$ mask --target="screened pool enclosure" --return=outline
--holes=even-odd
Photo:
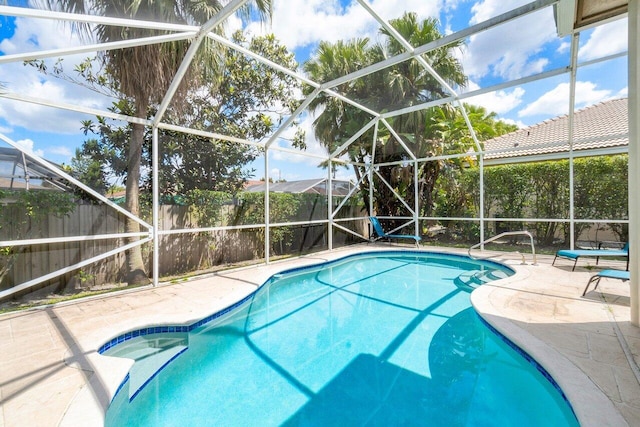
[[[0,6],[0,14],[22,26],[41,26],[66,39],[34,42],[26,52],[4,44],[0,67],[39,82],[40,91],[22,92],[19,79],[5,83],[0,95],[4,114],[32,108],[39,119],[19,125],[37,132],[31,138],[0,131],[2,201],[0,299],[5,302],[26,296],[35,300],[48,293],[70,293],[158,281],[248,262],[268,263],[279,258],[367,242],[372,236],[367,216],[378,215],[386,231],[422,236],[422,245],[471,247],[503,231],[529,230],[542,250],[631,242],[632,322],[638,324],[637,198],[638,172],[638,1],[533,1],[466,21],[451,19],[446,28],[409,10],[392,12],[365,0],[346,2],[340,6],[345,34],[306,48],[306,58],[300,59],[269,33],[279,27],[278,9],[245,0],[232,0],[210,10],[191,10],[181,2],[167,19],[137,11],[120,12],[96,1],[71,10],[72,2],[45,2],[50,8]],[[565,100],[563,114],[548,114],[547,123],[562,123],[564,131],[531,143],[544,123],[514,123],[479,108],[491,96],[509,103],[509,94],[542,93],[544,83],[560,89]],[[558,49],[534,52],[535,65],[501,72],[509,43],[525,43],[518,30],[533,25]],[[77,150],[70,164],[56,165],[23,143],[54,131],[69,135],[68,150]],[[598,56],[580,54],[587,43],[621,21],[628,21],[628,47]],[[603,64],[613,65],[620,91],[589,100],[579,96]],[[298,37],[327,23],[301,18],[287,23]],[[368,24],[370,38],[358,38],[345,25],[356,16]],[[469,79],[468,63],[494,70],[491,81]],[[614,113],[601,106],[613,99],[626,99],[624,113]],[[281,182],[322,182],[311,192],[304,185],[276,186]],[[57,97],[46,89],[55,81],[69,92]],[[36,177],[57,185],[25,185]],[[518,238],[509,238],[504,247],[522,245]],[[510,131],[516,136],[506,146],[500,143]],[[263,191],[244,191],[256,183]],[[608,111],[604,116],[582,112]]]

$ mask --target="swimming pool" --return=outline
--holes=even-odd
[[[576,417],[559,389],[541,368],[492,331],[477,317],[468,300],[471,290],[485,281],[513,274],[507,267],[491,262],[477,262],[461,256],[423,252],[377,252],[352,256],[320,266],[292,271],[273,277],[241,306],[221,316],[215,315],[192,326],[167,326],[145,331],[134,331],[102,349],[103,354],[135,358],[136,363],[106,413],[106,426],[231,425],[447,425],[577,426]]]

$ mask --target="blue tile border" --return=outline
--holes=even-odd
[[[284,275],[292,273],[296,273],[307,270],[314,269],[323,268],[335,263],[339,263],[354,258],[365,257],[375,255],[413,255],[424,256],[433,255],[458,259],[461,261],[477,263],[486,266],[494,266],[515,273],[513,268],[505,264],[493,260],[485,259],[475,259],[466,255],[446,252],[419,250],[412,249],[406,250],[390,250],[368,251],[346,255],[336,259],[314,264],[286,269],[274,274],[264,283],[266,284]]]
[[[548,371],[527,352],[512,341],[487,322],[484,318],[476,313],[477,317],[480,321],[487,329],[498,337],[507,345],[520,355],[530,364],[535,367],[540,374],[544,376],[549,383],[555,388],[569,407],[576,420],[578,419],[574,409],[571,403],[562,389]]]
[[[130,379],[130,373],[127,373],[125,377],[116,390],[112,397],[111,402],[112,403],[113,401],[120,392],[124,387]]]
[[[192,324],[186,326],[182,325],[162,326],[154,326],[135,330],[127,332],[116,337],[102,345],[98,350],[98,354],[103,354],[108,350],[131,339],[141,336],[146,336],[156,334],[176,332],[181,333],[187,333],[232,311],[247,302],[254,296],[257,291],[256,290],[241,300]]]

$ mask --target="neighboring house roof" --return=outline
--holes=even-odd
[[[312,179],[293,181],[277,182],[269,184],[269,192],[292,193],[304,193],[327,194],[327,178],[318,178],[316,179]],[[332,180],[333,189],[331,193],[335,196],[346,196],[353,187],[352,183],[348,181],[338,180]],[[261,182],[258,184],[247,186],[245,191],[250,192],[265,192],[265,182]]]
[[[248,180],[244,183],[244,187],[245,189],[252,186],[263,184],[265,182],[262,180]]]
[[[67,185],[65,180],[47,168],[35,162],[29,154],[24,153],[17,149],[10,147],[0,147],[0,189],[25,190],[25,189],[40,190],[67,190]],[[59,167],[61,166],[51,163],[55,166]]]
[[[16,179],[8,178],[0,176],[0,189],[24,190],[27,189],[27,182],[23,179]],[[40,189],[43,187],[39,183],[37,184],[30,183],[29,188],[32,189]]]
[[[568,136],[569,122],[569,115],[563,115],[540,123],[484,142],[485,154],[485,162],[489,164],[544,160],[556,158],[566,158],[566,154],[569,150]],[[622,153],[627,152],[628,144],[628,119],[627,98],[602,102],[574,112],[574,125],[573,148],[575,156],[580,156]]]

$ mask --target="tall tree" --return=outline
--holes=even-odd
[[[183,125],[192,128],[205,130],[237,138],[254,141],[264,140],[288,116],[299,106],[300,81],[253,59],[234,49],[227,49],[223,55],[224,71],[213,84],[204,86],[189,96],[190,111],[180,120]],[[181,193],[197,188],[230,192],[234,194],[244,188],[244,183],[254,172],[243,167],[259,155],[258,149],[246,145],[195,137],[191,135],[182,135],[171,144],[175,149],[165,154],[165,161],[179,165],[168,178],[175,182],[172,191]],[[272,35],[257,37],[248,40],[240,31],[231,36],[234,42],[255,53],[293,71],[297,69],[298,65],[293,54]],[[292,143],[302,145],[303,136],[299,131]]]
[[[189,42],[183,41],[104,51],[101,56],[108,74],[117,82],[120,92],[132,100],[136,117],[147,117],[148,109],[162,99],[172,81],[189,47]],[[184,24],[201,24],[206,22],[223,7],[219,0],[205,0],[199,1],[181,0],[45,0],[48,8],[58,8],[75,13],[89,13],[119,18],[141,19]],[[141,160],[145,129],[143,125],[133,124],[127,158],[126,201],[125,208],[137,216],[140,211],[139,203]],[[184,99],[182,95],[191,87],[198,87],[202,76],[215,71],[216,46],[208,41],[198,50],[203,59],[194,62],[183,80],[176,101]],[[98,25],[95,35],[102,43],[165,34],[167,31],[103,25]],[[149,279],[144,265],[140,245],[127,251],[127,283],[132,284],[148,283]],[[255,0],[262,17],[270,16],[271,0]],[[139,223],[128,218],[125,228],[128,233],[139,232]],[[135,242],[139,238],[129,238]]]
[[[321,92],[309,105],[310,110],[320,113],[313,123],[315,137],[331,153],[356,133],[372,119],[371,115],[333,96]],[[372,64],[373,60],[369,46],[369,38],[362,38],[345,41],[339,41],[335,43],[321,42],[311,59],[304,64],[304,69],[311,79],[318,82],[327,82],[351,73]],[[359,137],[348,149],[347,154],[352,162],[362,164],[370,153],[370,145],[374,134],[370,130]],[[372,95],[365,79],[357,79],[339,89],[354,99],[364,100]],[[362,173],[361,168],[354,167],[354,172],[359,181]],[[312,88],[305,87],[305,95],[312,93]],[[367,203],[369,199],[364,196],[363,200]]]
[[[177,110],[170,106],[165,115],[166,121],[193,129],[203,130],[252,141],[260,141],[273,132],[276,127],[299,106],[300,83],[296,79],[252,59],[233,49],[228,49],[223,53],[224,69],[216,81],[210,82],[189,93],[187,105]],[[192,190],[221,191],[234,194],[243,189],[247,179],[253,177],[253,171],[246,167],[260,153],[255,147],[159,128],[160,146],[160,190],[162,195],[185,196]],[[92,133],[98,136],[85,141],[73,160],[74,171],[99,187],[106,188],[106,171],[118,179],[126,178],[126,150],[133,125],[122,126],[120,122],[98,117],[97,121],[82,121],[85,134]],[[297,69],[298,65],[293,55],[272,35],[257,37],[247,40],[240,31],[232,36],[233,41],[291,70]],[[143,170],[150,170],[151,132],[146,132],[142,152]],[[110,111],[125,115],[132,115],[133,106],[131,102],[119,101],[110,106]],[[142,174],[142,188],[151,188],[150,174]],[[294,145],[302,145],[304,134],[298,131],[293,141]],[[84,70],[84,75],[94,75],[92,70]]]
[[[390,111],[431,101],[448,95],[446,88],[426,70],[420,60],[414,58],[356,80],[337,88],[342,93],[377,111]],[[390,121],[395,133],[380,128],[375,149],[374,163],[405,162],[411,158],[402,145],[409,147],[417,158],[440,155],[445,147],[441,139],[435,117],[442,114],[443,108],[421,110],[400,116]],[[384,28],[379,31],[385,40],[371,47],[366,39],[349,42],[321,43],[317,54],[304,66],[311,78],[322,82],[331,80],[363,67],[402,53],[407,49]],[[314,124],[316,137],[331,150],[344,142],[371,119],[369,115],[338,100],[325,96],[317,98],[310,106],[324,111]],[[406,13],[400,18],[390,21],[394,29],[414,48],[442,38],[436,19],[418,20],[415,13]],[[461,66],[453,51],[461,46],[461,41],[429,52],[422,57],[450,86],[462,86],[467,82]],[[403,195],[411,206],[413,202],[413,163],[402,166],[381,168],[379,172],[387,182],[395,186],[394,190]],[[439,162],[421,162],[418,173],[420,204],[429,212],[433,206],[432,195],[440,167]],[[403,205],[383,183],[376,184],[375,208],[380,215],[402,215]],[[361,162],[372,154],[372,134],[370,132],[361,136],[349,149],[352,160]],[[354,58],[348,62],[340,60],[339,56]],[[361,175],[363,170],[356,166],[356,175]],[[365,185],[364,194],[369,191]]]

